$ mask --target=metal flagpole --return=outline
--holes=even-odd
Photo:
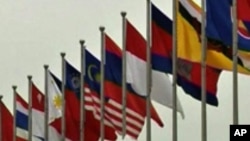
[[[127,90],[126,83],[127,79],[126,81],[127,74],[126,74],[127,72],[126,71],[127,67],[126,62],[126,12],[121,12],[122,20],[122,118],[123,116],[122,121],[122,134],[123,138],[125,137],[126,133],[126,103],[127,105],[126,101],[127,97],[126,94]]]
[[[48,65],[44,65],[45,75],[45,87],[44,85],[45,91],[45,97],[44,106],[45,112],[44,119],[45,117],[44,122],[44,135],[45,141],[48,141],[49,140],[48,136],[49,138],[49,131],[48,133],[49,129],[49,114],[48,109],[49,111],[48,107],[49,109],[48,104],[48,70],[49,66]]]
[[[28,89],[29,93],[28,91],[29,96],[29,100],[28,111],[28,132],[29,130],[28,136],[28,140],[31,141],[32,141],[32,76],[30,75],[26,76],[28,77]]]
[[[202,121],[201,125],[202,130],[201,137],[202,141],[206,141],[207,139],[207,118],[206,101],[206,49],[207,51],[206,33],[205,29],[206,25],[206,17],[205,4],[205,0],[202,0],[202,7],[201,5],[202,10],[202,14],[201,31],[201,46],[202,50],[201,61],[201,83],[202,87],[201,94],[201,102],[202,100],[201,107],[202,112],[201,115]]]
[[[61,135],[62,133],[61,141],[65,141],[65,131],[66,133],[65,124],[65,80],[66,82],[65,78],[66,80],[65,75],[65,56],[66,54],[62,52],[61,54],[62,62],[62,87],[61,85],[62,91],[62,112],[61,127]]]
[[[17,86],[13,85],[15,86],[12,86],[13,90],[13,141],[16,141],[16,95],[17,93],[16,92]]]
[[[2,140],[2,106],[0,106],[0,140]],[[2,104],[2,100],[3,96],[1,94],[0,96],[0,104]]]
[[[85,69],[85,64],[86,60],[85,55],[85,44],[84,46],[85,41],[84,40],[80,40],[81,50],[81,67],[80,84],[80,141],[84,141],[84,137],[85,123],[85,106],[84,108],[85,102],[85,96],[84,85]]]
[[[146,79],[147,88],[146,89],[147,93],[146,106],[147,124],[147,141],[151,141],[151,114],[150,110],[151,104],[151,94],[152,78],[151,61],[151,0],[147,0],[147,33],[147,43],[146,48],[147,58],[147,62]]]
[[[100,127],[101,133],[101,141],[104,141],[104,135],[105,131],[104,126],[104,114],[105,110],[104,105],[105,101],[104,88],[104,78],[105,72],[104,68],[105,62],[105,37],[104,39],[105,35],[105,30],[104,32],[105,28],[104,27],[100,27],[101,35],[101,67],[100,65],[101,69],[101,76],[100,80],[101,86],[100,92],[101,98],[101,123]]]
[[[233,29],[232,35],[233,33],[233,124],[238,124],[238,78],[237,69],[238,59],[237,61],[238,55],[238,51],[237,44],[238,46],[237,28],[238,28],[237,23],[237,0],[233,0],[232,12],[233,14]]]
[[[173,82],[172,86],[173,100],[173,106],[172,121],[173,119],[172,127],[173,133],[172,137],[173,141],[177,141],[177,136],[178,132],[177,127],[177,85],[176,87],[177,83],[177,20],[178,4],[178,0],[174,0],[173,3],[173,35],[173,39],[172,62],[172,66]]]

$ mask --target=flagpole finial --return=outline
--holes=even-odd
[[[33,78],[31,77],[33,76],[29,75],[26,77],[30,80]]]
[[[99,28],[102,33],[105,29],[105,27],[104,26],[100,26],[100,28]]]
[[[61,52],[61,56],[64,58],[66,54],[67,53]]]
[[[122,17],[125,17],[127,13],[124,11],[121,12]]]
[[[12,86],[13,90],[16,90],[18,88],[16,87],[18,86],[14,85]]]
[[[84,45],[85,41],[86,40],[81,40],[79,41],[81,45]]]
[[[49,65],[45,64],[44,67],[46,69],[50,68],[49,67]]]

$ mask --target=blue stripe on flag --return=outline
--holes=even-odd
[[[21,111],[16,111],[16,127],[18,127],[22,129],[28,130],[28,116],[23,113],[19,112]]]

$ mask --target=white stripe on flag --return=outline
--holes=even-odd
[[[26,115],[28,115],[28,111],[23,105],[22,106],[20,102],[16,102],[16,110]]]
[[[130,108],[126,108],[126,112],[131,115],[132,115],[142,121],[144,121],[144,117],[137,113],[131,109]],[[109,104],[111,104],[115,106],[120,109],[122,109],[122,105],[113,100],[109,102],[111,103]]]
[[[139,114],[131,109],[127,107],[126,108],[126,112],[131,115],[132,115],[139,120],[144,121],[144,117]],[[111,99],[109,102],[109,104],[113,105],[115,107],[120,110],[121,108],[122,110],[122,105],[119,103]],[[85,101],[93,102],[92,101],[92,96],[88,97],[90,96],[86,97],[85,96]],[[100,103],[100,99],[99,99],[96,97],[94,98],[96,102]]]
[[[126,52],[127,56],[127,65],[128,63],[127,71],[128,75],[127,76],[129,82],[134,90],[141,95],[144,96],[146,95],[146,61],[132,53],[128,51]],[[152,84],[151,93],[152,97],[164,96],[165,103],[164,105],[170,108],[174,107],[173,106],[173,95],[171,89],[172,89],[170,80],[166,74],[162,72],[154,70],[152,70]],[[184,117],[184,114],[183,109],[179,100],[178,98],[177,101],[177,111],[181,113],[182,117]]]
[[[109,126],[115,127],[116,130],[118,130],[118,133],[121,134],[122,126],[122,114],[120,114],[116,111],[122,111],[122,105],[121,105],[111,99],[109,101],[109,105],[113,107],[110,108],[107,104],[105,107],[105,111],[108,113],[105,113],[105,120]],[[137,118],[139,121],[137,121],[129,117],[131,117],[135,116],[128,113],[126,118],[128,123],[126,127],[129,135],[133,137],[135,137],[140,134],[140,132],[143,127],[144,123],[144,119],[142,120],[141,120]],[[100,99],[97,97],[93,95],[88,95],[90,94],[86,95],[85,99],[87,103],[86,102],[85,108],[89,110],[93,110],[96,119],[100,120]],[[118,120],[114,118],[117,117],[118,117],[119,121],[116,121]],[[131,127],[131,125],[135,126],[136,128]],[[114,109],[115,107],[116,109],[116,110]],[[139,117],[141,117],[140,115]],[[112,117],[113,116],[115,117]]]
[[[16,136],[23,139],[28,140],[28,131],[20,128],[16,127]]]
[[[141,128],[141,124],[142,126],[144,122],[144,118],[135,112],[128,108],[126,108],[126,111],[130,111],[131,112],[127,112],[127,118],[126,116],[127,121],[136,126],[139,128]],[[116,117],[120,118],[121,120],[122,118],[122,105],[111,99],[110,99],[108,103],[108,105],[111,105],[112,107],[112,108],[108,106],[105,106],[105,110],[107,111]],[[88,98],[90,97],[86,98],[85,99],[89,102],[93,102],[92,99],[93,98],[95,102],[95,103],[100,104],[100,102],[99,98],[98,98],[94,96],[95,97]],[[129,117],[133,117],[137,119],[137,121],[133,120],[134,119]],[[114,109],[115,107],[116,109],[116,110]],[[98,108],[100,108],[99,106]]]

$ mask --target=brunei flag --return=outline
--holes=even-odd
[[[188,60],[194,62],[201,62],[201,54],[202,50],[201,47],[201,41],[200,37],[201,25],[200,23],[201,19],[200,8],[196,5],[190,0],[180,0],[179,3],[179,11],[177,15],[177,32],[178,40],[177,44],[178,48],[178,57],[182,59]],[[225,54],[231,51],[227,47],[220,43],[208,40],[207,48],[207,59],[206,61],[207,65],[215,68],[225,70],[232,71],[233,65],[232,59],[230,54]],[[250,72],[243,63],[244,61],[248,63],[248,55],[243,53],[246,60],[242,61],[242,60],[241,56],[238,57],[239,61],[238,68],[238,72],[244,74],[250,74]],[[214,44],[217,43],[219,44]]]

